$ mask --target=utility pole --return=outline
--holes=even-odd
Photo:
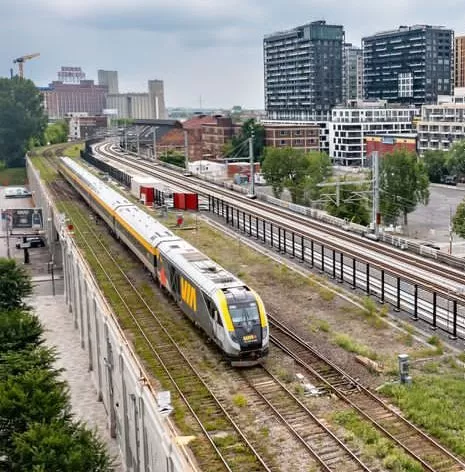
[[[185,164],[185,170],[188,171],[189,169],[189,165],[188,146],[188,134],[187,129],[184,129],[184,146]]]
[[[373,200],[372,215],[374,233],[377,237],[379,234],[380,217],[379,206],[379,156],[377,151],[372,151],[372,160],[373,182],[373,195],[372,202]]]
[[[124,138],[125,152],[129,151],[128,150],[127,133],[127,124],[125,124],[124,133]]]
[[[136,126],[136,142],[137,156],[139,157],[140,150],[139,133],[139,128],[140,127]]]
[[[154,126],[152,127],[153,131],[153,156],[154,160],[156,160],[157,152],[156,132],[157,128],[158,127]]]
[[[255,196],[255,182],[254,184],[255,177],[255,173],[254,152],[253,147],[254,133],[252,129],[252,133],[250,138],[249,139],[249,153],[251,169],[250,172],[251,179],[250,192],[251,196]]]
[[[449,224],[449,254],[452,255],[452,251],[453,235],[452,213],[452,208],[453,207],[449,206],[449,215],[450,219]]]

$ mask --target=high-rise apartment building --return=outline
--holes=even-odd
[[[108,92],[111,94],[115,94],[119,93],[118,78],[118,71],[98,70],[98,85],[108,86]]]
[[[351,44],[349,43],[344,45],[343,52],[343,79],[342,100],[345,105],[348,100],[359,100],[363,98],[363,58],[362,49]]]
[[[264,41],[265,108],[269,119],[300,120],[319,119],[330,114],[331,108],[342,101],[342,52],[344,41],[344,31],[342,26],[332,25],[327,25],[325,21],[318,21],[286,31],[278,32],[265,36]]]
[[[434,26],[424,25],[402,26],[395,30],[383,32],[362,39],[364,59],[364,94],[366,99],[380,99],[405,104],[422,105],[436,102],[438,95],[448,95],[453,93],[454,84],[453,69],[453,62],[454,34],[452,30]]]
[[[455,87],[461,88],[465,87],[465,35],[455,37]]]

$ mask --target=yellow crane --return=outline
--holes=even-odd
[[[24,77],[24,62],[28,61],[29,60],[40,56],[40,53],[35,53],[33,54],[25,55],[13,60],[14,64],[18,63],[18,74],[21,79]]]

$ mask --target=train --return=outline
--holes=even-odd
[[[175,234],[156,219],[109,186],[74,160],[67,157],[60,157],[59,172],[64,178],[82,197],[92,209],[109,227],[113,235],[127,246],[144,265],[158,283],[172,298],[188,318],[199,327],[218,347],[226,359],[235,367],[246,367],[261,363],[266,359],[269,349],[269,324],[264,304],[260,296],[243,282],[190,244]]]

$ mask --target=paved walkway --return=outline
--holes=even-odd
[[[107,416],[103,403],[97,401],[97,392],[88,371],[88,358],[87,351],[81,349],[78,331],[74,329],[72,318],[65,305],[64,294],[54,296],[50,295],[33,296],[31,303],[44,326],[47,346],[55,346],[59,356],[56,367],[65,369],[63,376],[69,384],[73,411],[76,417],[87,423],[90,428],[97,429],[100,435],[107,443],[111,456],[118,458],[115,471],[123,471],[119,458],[119,451],[116,441],[110,437],[107,425]]]
[[[47,270],[47,263],[50,259],[48,248],[30,249],[30,264],[25,265],[31,275],[34,286],[34,293],[29,302],[34,308],[45,328],[46,346],[55,346],[59,357],[57,363],[57,368],[64,368],[63,377],[68,382],[70,389],[72,409],[77,418],[87,423],[90,428],[97,429],[100,436],[107,444],[111,456],[116,458],[114,472],[120,472],[124,470],[121,464],[118,445],[115,440],[110,437],[107,425],[107,416],[103,403],[97,401],[97,393],[88,370],[88,353],[80,347],[79,332],[75,330],[72,318],[66,307],[63,293],[64,285],[62,273],[56,273],[53,287],[51,277]],[[9,240],[11,258],[15,258],[19,264],[23,264],[24,258],[23,251],[15,248],[16,237],[12,236]],[[4,230],[4,225],[0,223],[0,257],[7,257],[7,239]]]

